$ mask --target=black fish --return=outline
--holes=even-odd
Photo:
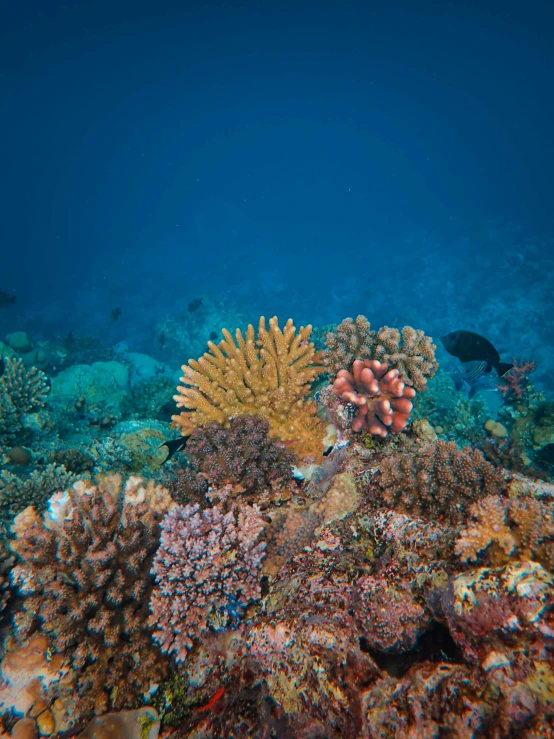
[[[5,359],[4,357],[0,357],[0,376],[1,378],[4,373],[5,369]]]
[[[182,451],[186,447],[189,437],[190,436],[181,436],[176,439],[167,441],[160,445],[160,449],[165,446],[168,450],[168,455],[162,463],[163,464],[173,457],[176,452]]]
[[[117,321],[120,316],[122,312],[120,308],[118,307],[113,309],[110,313],[110,317],[112,321],[113,322]]]
[[[194,312],[199,309],[203,302],[202,298],[197,298],[192,300],[191,300],[188,305],[188,311],[190,312]]]
[[[11,305],[16,303],[16,296],[9,293],[5,291],[0,290],[0,308],[7,307]]]
[[[218,338],[216,337],[218,336],[216,331],[212,331],[209,336],[209,339],[213,341]]]
[[[464,362],[479,361],[483,361],[487,363],[486,372],[490,372],[494,366],[500,378],[513,367],[513,364],[501,362],[499,354],[491,342],[484,337],[476,333],[463,330],[459,330],[439,338],[448,353]]]
[[[535,451],[534,456],[537,460],[549,466],[554,464],[554,443],[548,443],[539,449]]]

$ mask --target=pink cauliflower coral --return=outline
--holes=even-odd
[[[375,360],[354,360],[351,373],[345,370],[339,371],[333,384],[333,393],[357,408],[357,412],[351,427],[353,431],[358,432],[365,430],[376,436],[387,437],[389,429],[401,432],[407,424],[413,405],[410,399],[415,397],[416,391],[403,382],[397,369],[388,369],[388,365]]]

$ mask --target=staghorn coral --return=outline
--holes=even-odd
[[[167,491],[153,482],[131,477],[123,486],[121,476],[111,475],[99,479],[96,484],[82,481],[51,499],[49,512],[41,518],[33,507],[28,508],[15,519],[14,530],[16,537],[11,546],[18,559],[12,573],[13,583],[23,598],[21,609],[15,614],[15,632],[20,639],[37,632],[47,636],[52,650],[66,659],[76,674],[76,685],[80,695],[80,707],[84,715],[131,706],[165,675],[166,664],[152,643],[148,620],[148,600],[152,584],[150,570],[159,535],[161,517],[174,505]]]
[[[319,356],[310,342],[311,326],[301,327],[297,333],[291,319],[280,330],[276,316],[270,319],[268,330],[263,316],[259,322],[257,339],[253,326],[249,325],[245,335],[238,329],[235,334],[236,342],[227,330],[223,330],[224,339],[217,344],[208,342],[209,350],[197,361],[192,359],[183,368],[183,382],[174,398],[178,407],[187,409],[172,418],[184,435],[191,434],[194,428],[214,421],[227,426],[233,417],[245,415],[259,416],[268,421],[271,436],[280,439],[302,458],[309,456],[320,457],[323,450],[324,424],[317,416],[315,402],[307,399],[311,384],[323,371]]]
[[[324,354],[325,367],[334,375],[342,369],[351,371],[354,360],[376,360],[397,369],[403,382],[419,391],[425,390],[427,379],[434,376],[438,368],[434,352],[436,348],[430,337],[426,336],[423,331],[406,326],[400,330],[384,326],[376,332],[371,330],[369,320],[360,314],[354,321],[350,318],[345,319],[337,328],[335,333],[329,332],[326,342],[328,349]]]
[[[413,388],[405,387],[405,383],[399,378],[399,371],[395,369],[388,370],[388,365],[374,360],[354,360],[352,367],[352,374],[345,370],[340,370],[333,384],[333,393],[357,408],[357,412],[351,424],[352,431],[359,432],[365,430],[374,436],[387,437],[389,428],[397,432],[403,430],[407,423],[413,406],[410,400],[417,393]]]
[[[263,419],[250,416],[240,416],[231,420],[227,429],[214,421],[195,430],[187,442],[186,454],[194,468],[203,474],[210,485],[220,486],[230,484],[240,487],[245,494],[260,493],[269,488],[279,488],[291,483],[293,479],[292,466],[296,460],[294,454],[286,451],[280,443],[269,437],[269,423]]]
[[[511,556],[521,559],[533,559],[550,569],[554,569],[554,506],[527,496],[508,499],[498,495],[492,495],[473,504],[470,509],[472,519],[462,531],[456,543],[456,553],[463,562],[473,562],[484,557],[495,564],[505,563]]]
[[[157,580],[150,601],[151,614],[150,623],[154,630],[153,636],[164,652],[174,654],[177,661],[184,661],[195,641],[211,629],[224,629],[240,617],[244,608],[252,601],[260,598],[261,565],[266,544],[257,541],[264,525],[258,506],[234,509],[225,514],[219,506],[199,511],[198,504],[191,506],[178,506],[168,513],[162,523],[161,541],[152,570]]]
[[[376,495],[375,503],[430,520],[443,516],[451,524],[462,523],[471,503],[492,494],[503,493],[507,488],[507,483],[502,473],[485,460],[481,452],[467,448],[461,451],[454,442],[445,442],[440,440],[410,454],[390,455],[382,460],[372,488]]]
[[[56,491],[66,488],[76,481],[76,476],[70,472],[62,465],[50,464],[40,470],[35,470],[29,477],[19,477],[6,470],[0,472],[0,529],[6,529],[11,524],[13,517],[30,505],[34,505],[39,512],[45,509],[47,499]]]

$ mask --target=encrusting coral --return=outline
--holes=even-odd
[[[198,428],[193,432],[187,443],[186,454],[193,467],[205,477],[209,484],[217,487],[229,484],[240,487],[245,494],[260,493],[269,488],[280,488],[293,480],[292,466],[295,462],[295,455],[287,450],[276,440],[269,437],[269,423],[263,419],[250,416],[240,416],[231,420],[228,429],[215,422]]]
[[[234,509],[225,514],[219,506],[202,510],[197,505],[177,506],[166,515],[162,523],[161,542],[152,567],[157,581],[150,600],[151,612],[150,623],[154,630],[154,638],[164,652],[174,654],[177,661],[184,661],[196,640],[211,629],[224,629],[240,618],[244,609],[251,601],[259,599],[261,594],[261,565],[265,552],[265,543],[257,541],[265,524],[257,506]]]
[[[300,327],[298,334],[291,319],[280,330],[276,316],[271,318],[267,330],[265,318],[261,316],[256,339],[254,327],[249,325],[245,335],[237,328],[234,341],[230,332],[223,328],[223,340],[218,343],[208,342],[209,350],[197,361],[192,359],[183,368],[183,382],[174,398],[178,407],[186,410],[172,418],[184,435],[191,434],[194,428],[214,421],[227,426],[234,417],[245,415],[259,416],[269,422],[270,435],[283,441],[301,458],[310,457],[319,458],[324,450],[325,426],[316,414],[316,403],[308,398],[311,383],[324,371],[318,354],[309,340],[312,326]]]
[[[398,369],[388,369],[388,365],[375,360],[354,360],[351,373],[346,370],[339,371],[333,384],[333,392],[343,400],[355,406],[358,410],[351,424],[352,431],[359,432],[365,430],[376,436],[387,437],[389,429],[396,432],[404,430],[413,406],[410,400],[417,393],[414,389],[406,386],[400,378]]]
[[[553,505],[528,497],[507,498],[497,495],[491,495],[473,504],[470,509],[472,519],[462,531],[456,543],[456,552],[464,562],[473,562],[485,558],[495,564],[505,563],[511,557],[517,557],[521,559],[532,559],[542,564],[549,569],[554,569],[554,510]]]
[[[335,333],[329,332],[326,342],[328,350],[324,352],[324,363],[330,373],[335,374],[341,370],[351,371],[354,360],[376,360],[398,370],[400,377],[403,382],[419,391],[425,390],[427,379],[434,376],[438,368],[434,353],[436,348],[431,338],[425,335],[423,331],[406,326],[400,330],[395,328],[383,327],[376,332],[372,331],[369,322],[365,316],[358,316],[354,321],[350,318],[345,319],[337,328]]]
[[[15,635],[21,640],[34,633],[46,634],[53,652],[62,656],[76,673],[76,684],[80,697],[80,709],[84,715],[103,712],[109,708],[131,707],[165,675],[166,661],[152,642],[148,619],[148,602],[153,580],[150,570],[158,542],[161,517],[174,505],[167,491],[153,482],[131,476],[124,485],[120,476],[110,475],[99,479],[96,484],[80,481],[63,493],[58,493],[51,498],[49,511],[41,518],[32,506],[16,517],[14,524],[15,540],[10,544],[18,560],[12,572],[12,581],[22,597],[21,609],[14,616]]]
[[[446,442],[438,440],[410,454],[390,455],[381,461],[372,488],[377,495],[376,502],[399,511],[434,520],[442,516],[451,524],[462,523],[471,503],[492,494],[503,493],[507,488],[507,483],[502,473],[485,460],[481,452],[467,448],[461,451],[454,442]]]

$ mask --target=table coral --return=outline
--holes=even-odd
[[[439,441],[410,454],[390,455],[382,460],[372,488],[376,494],[376,502],[396,510],[435,520],[443,515],[449,523],[455,524],[463,521],[471,503],[492,494],[503,493],[507,488],[507,483],[502,473],[485,460],[481,452],[467,448],[461,451],[454,442]]]
[[[354,360],[351,373],[344,369],[339,371],[333,384],[333,392],[343,400],[355,406],[357,410],[351,425],[352,431],[359,432],[365,430],[376,436],[387,437],[389,429],[397,432],[403,430],[407,423],[413,406],[410,400],[417,393],[414,389],[406,386],[400,378],[398,369],[388,369],[388,365],[374,360]]]
[[[257,339],[253,325],[249,325],[245,335],[238,328],[234,339],[227,329],[223,329],[223,340],[218,343],[208,342],[209,350],[197,361],[192,359],[183,368],[183,385],[179,386],[175,400],[178,407],[186,410],[172,418],[183,434],[191,434],[194,428],[214,421],[227,426],[235,416],[250,415],[259,416],[268,421],[271,436],[280,439],[302,458],[309,456],[320,457],[324,449],[325,426],[316,414],[316,402],[308,399],[311,384],[323,371],[320,357],[309,340],[312,326],[301,327],[297,333],[291,319],[280,330],[276,316],[270,319],[268,330],[263,316],[259,322]]]
[[[260,493],[265,489],[285,486],[293,481],[292,466],[295,462],[295,455],[287,450],[277,441],[269,437],[269,423],[261,418],[252,416],[240,416],[231,420],[227,429],[214,421],[195,430],[187,442],[186,453],[193,467],[204,475],[210,485],[220,486],[230,484],[241,487],[246,494]]]
[[[225,628],[241,617],[244,608],[252,601],[260,598],[261,565],[266,543],[257,541],[264,525],[258,506],[234,509],[225,514],[219,506],[200,511],[197,504],[193,506],[178,506],[168,513],[163,521],[160,546],[154,561],[153,570],[157,581],[149,604],[152,612],[150,623],[154,629],[154,638],[164,652],[174,654],[177,660],[184,661],[194,642],[210,629]]]
[[[376,332],[371,330],[369,320],[360,314],[354,321],[350,318],[345,319],[337,328],[335,333],[329,332],[326,342],[328,348],[324,354],[325,366],[332,375],[342,370],[350,371],[355,360],[376,360],[397,369],[403,382],[419,391],[424,390],[428,379],[434,376],[438,368],[434,353],[436,348],[431,338],[425,335],[423,331],[406,326],[400,330],[384,326]]]
[[[22,597],[21,607],[14,617],[16,635],[21,639],[35,632],[47,635],[52,651],[66,658],[76,674],[82,710],[85,714],[133,705],[165,673],[166,662],[152,643],[148,620],[148,600],[152,584],[150,570],[160,531],[159,522],[173,504],[167,491],[152,482],[130,477],[124,486],[120,476],[113,475],[98,479],[96,484],[82,481],[51,499],[49,511],[41,518],[32,507],[19,514],[14,523],[15,539],[10,546],[18,558],[12,573],[13,583]]]

